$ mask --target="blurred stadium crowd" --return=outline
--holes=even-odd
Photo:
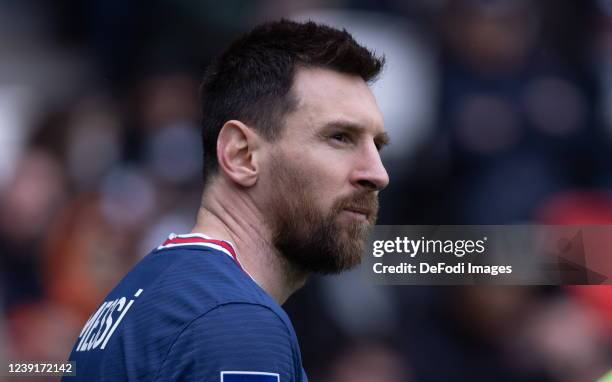
[[[349,29],[356,38],[388,58],[388,69],[374,88],[393,142],[384,157],[392,182],[381,195],[380,224],[421,224],[612,223],[612,1],[426,0],[191,1],[187,0],[52,2],[4,0],[0,5],[0,359],[64,361],[86,318],[127,270],[172,232],[184,233],[191,229],[200,199],[201,148],[197,94],[200,76],[209,60],[237,35],[260,21],[282,17],[311,18]],[[607,287],[375,287],[364,284],[357,271],[331,278],[314,278],[286,304],[300,338],[305,367],[312,381],[346,382],[443,381],[531,381],[592,382],[612,367],[612,290]]]

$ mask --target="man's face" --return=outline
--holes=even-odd
[[[261,177],[260,190],[273,235],[273,243],[282,255],[299,270],[321,273],[336,273],[359,264],[366,235],[376,219],[378,208],[378,191],[388,185],[388,175],[380,160],[379,150],[387,141],[381,113],[367,84],[359,77],[320,68],[301,68],[296,73],[292,93],[297,100],[297,107],[285,117],[284,126],[280,138],[270,143],[266,165]]]

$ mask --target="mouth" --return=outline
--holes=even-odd
[[[361,219],[367,220],[371,215],[371,211],[367,209],[352,207],[344,209],[344,211],[349,213],[349,214],[353,215],[358,218]]]

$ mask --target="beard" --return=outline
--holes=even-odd
[[[337,199],[327,211],[321,211],[315,190],[308,181],[308,177],[304,175],[297,169],[289,168],[289,160],[281,161],[275,159],[273,169],[277,188],[271,198],[269,209],[270,225],[272,229],[272,243],[281,255],[296,271],[323,274],[336,274],[355,267],[361,262],[365,241],[376,220],[378,209],[378,195],[372,191],[362,191]],[[352,219],[344,225],[340,224],[339,215],[348,209],[367,210],[367,219]]]

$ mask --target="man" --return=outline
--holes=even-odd
[[[382,116],[368,84],[380,71],[384,62],[353,40],[349,33],[310,22],[301,24],[285,20],[261,25],[239,39],[211,65],[202,83],[203,130],[205,181],[202,203],[192,234],[173,236],[141,261],[108,296],[82,329],[69,360],[75,361],[77,378],[89,381],[105,380],[292,381],[308,381],[302,369],[300,353],[293,327],[280,305],[305,282],[310,273],[334,274],[357,265],[368,229],[374,224],[378,207],[377,194],[389,181],[378,152],[387,142]]]

